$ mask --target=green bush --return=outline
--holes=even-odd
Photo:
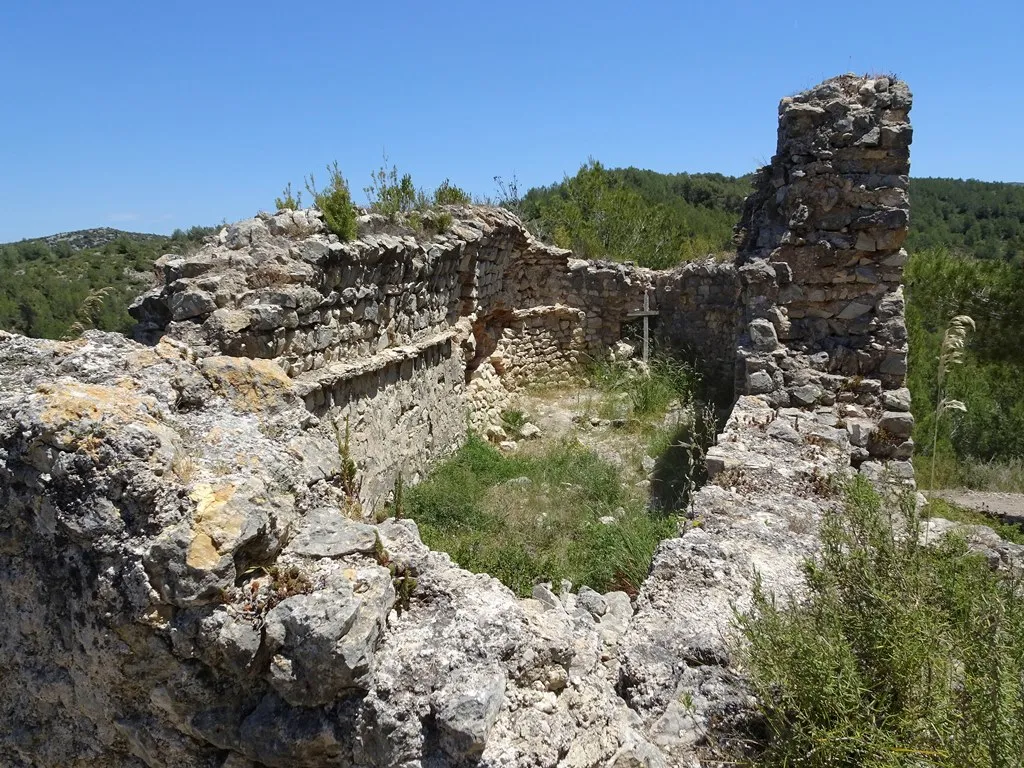
[[[404,174],[399,178],[396,166],[387,167],[388,158],[385,153],[384,165],[372,174],[370,185],[364,188],[372,211],[382,214],[393,221],[401,214],[409,212],[416,208],[418,199],[425,196],[418,195],[410,174]]]
[[[357,214],[352,202],[348,184],[335,161],[332,165],[327,167],[329,182],[327,187],[322,191],[318,191],[312,173],[306,182],[306,186],[316,205],[322,212],[328,229],[342,241],[353,240],[358,234]]]
[[[507,409],[501,412],[500,416],[503,426],[507,432],[515,438],[518,439],[521,430],[528,421],[527,417],[522,411],[514,409]]]
[[[298,210],[301,206],[301,191],[293,195],[292,186],[290,181],[282,191],[282,197],[275,198],[275,205],[277,210]]]
[[[528,596],[535,582],[550,581],[557,585],[563,579],[600,590],[617,589],[636,590],[645,577],[656,545],[675,531],[674,519],[648,514],[642,499],[629,495],[616,468],[573,441],[563,442],[538,455],[504,454],[473,434],[455,456],[438,466],[425,481],[405,492],[406,513],[417,521],[426,544],[449,553],[463,568],[492,574],[521,596]],[[606,525],[598,520],[605,516],[616,516],[616,523]]]
[[[650,358],[646,374],[637,370],[627,362],[591,361],[585,370],[592,386],[609,396],[624,398],[629,405],[631,418],[640,421],[661,418],[672,404],[686,405],[692,402],[702,379],[699,374],[691,365],[662,354],[655,354]]]
[[[438,205],[463,205],[471,203],[471,196],[466,192],[457,186],[450,184],[449,180],[445,179],[436,189],[433,196],[434,203]]]
[[[843,509],[823,519],[821,554],[805,565],[805,596],[778,600],[757,585],[751,613],[738,619],[743,642],[740,654],[768,726],[769,739],[755,764],[768,766],[1023,766],[1024,758],[1024,603],[1017,580],[992,570],[981,556],[969,553],[962,537],[950,536],[938,542],[923,543],[912,497],[894,509],[884,504],[862,477],[849,485]]]

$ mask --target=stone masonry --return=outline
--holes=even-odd
[[[820,519],[839,502],[830,479],[857,471],[882,485],[913,486],[902,291],[911,94],[899,81],[850,75],[782,100],[777,155],[761,173],[737,233],[741,251],[734,265],[706,261],[659,273],[629,265],[582,261],[535,240],[509,212],[479,207],[455,207],[450,230],[425,236],[368,214],[355,242],[337,242],[314,209],[266,214],[226,227],[196,254],[159,262],[162,285],[132,306],[143,343],[96,331],[65,343],[0,333],[0,753],[11,768],[337,768],[475,766],[482,768],[691,768],[721,764],[716,748],[756,736],[754,704],[731,654],[732,611],[748,607],[754,582],[781,593],[800,587],[800,563],[815,552]],[[561,381],[620,340],[648,292],[664,348],[699,357],[706,372],[736,381],[734,409],[707,458],[710,480],[679,520],[678,535],[662,542],[638,595],[582,589],[557,595],[542,584],[524,601],[487,574],[471,574],[423,544],[412,520],[357,518],[345,482],[344,443],[357,463],[365,511],[377,511],[400,473],[409,483],[463,439],[467,425],[492,423],[519,385]],[[982,536],[991,562],[1019,556],[990,532]]]
[[[770,165],[758,171],[755,193],[748,199],[736,235],[741,249],[737,261],[743,299],[745,327],[738,343],[737,390],[744,393],[765,394],[777,405],[804,407],[840,402],[850,423],[855,464],[871,456],[908,460],[913,450],[909,392],[904,388],[908,362],[902,279],[909,214],[908,188],[911,96],[905,84],[886,77],[864,78],[848,75],[834,78],[809,91],[783,100],[780,105],[778,150]]]
[[[339,434],[347,433],[362,476],[361,498],[369,508],[384,500],[399,473],[414,483],[431,461],[459,446],[469,424],[481,429],[497,422],[516,388],[528,384],[551,384],[569,381],[588,358],[599,359],[622,337],[628,313],[642,305],[644,293],[650,291],[667,343],[696,352],[712,368],[731,367],[739,311],[732,265],[698,262],[661,274],[629,265],[575,260],[570,252],[540,243],[509,213],[501,209],[454,207],[454,224],[446,233],[423,235],[370,214],[360,219],[360,239],[345,244],[327,232],[316,209],[266,214],[226,227],[193,257],[166,257],[157,263],[164,286],[143,296],[133,306],[139,339],[174,338],[187,344],[199,357],[241,357],[274,361],[313,414],[330,418]]]

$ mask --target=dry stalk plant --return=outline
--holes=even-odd
[[[968,330],[976,330],[976,323],[969,315],[958,315],[951,320],[943,339],[939,356],[936,383],[936,408],[934,420],[931,466],[930,494],[934,494],[938,433],[941,416],[948,411],[967,412],[966,405],[961,401],[944,397],[946,375],[953,366],[963,364]]]

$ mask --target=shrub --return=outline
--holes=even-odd
[[[363,189],[368,198],[371,209],[386,216],[390,220],[395,220],[399,214],[410,212],[416,207],[418,196],[410,174],[404,174],[399,178],[396,166],[387,167],[388,157],[384,154],[384,165],[371,175],[371,184]]]
[[[433,196],[434,203],[438,205],[463,205],[471,203],[471,196],[466,192],[457,186],[450,184],[449,180],[445,179],[436,189]]]
[[[290,181],[282,191],[282,197],[275,198],[275,205],[277,210],[298,210],[301,206],[301,191],[293,195],[292,186]]]
[[[528,420],[526,416],[522,411],[514,409],[507,409],[501,412],[500,416],[504,430],[515,439],[519,439],[521,430]]]
[[[443,233],[447,231],[451,228],[453,221],[452,215],[447,212],[442,211],[436,213],[433,218],[435,228],[438,233]]]
[[[864,478],[857,477],[847,489],[844,506],[823,520],[821,555],[805,564],[805,597],[779,600],[756,585],[751,614],[737,619],[744,643],[741,654],[768,727],[768,742],[754,763],[769,766],[1024,766],[1024,731],[1019,726],[1024,707],[1024,604],[1018,580],[992,570],[981,556],[969,553],[962,537],[949,536],[931,546],[923,544],[913,498],[905,498],[896,509],[885,506]]]
[[[499,207],[507,209],[522,220],[526,219],[524,208],[524,198],[520,192],[518,180],[514,173],[511,178],[507,180],[499,175],[492,177],[496,187],[495,199],[488,201]]]
[[[312,173],[306,181],[306,188],[314,199],[314,204],[322,211],[327,228],[342,241],[353,240],[357,235],[357,215],[351,199],[348,184],[335,161],[332,165],[327,167],[329,183],[326,189],[318,191]]]

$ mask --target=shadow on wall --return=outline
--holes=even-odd
[[[681,423],[672,434],[669,445],[657,460],[651,478],[651,494],[650,505],[652,509],[666,515],[684,511],[690,504],[692,497],[708,481],[708,474],[704,458],[707,451],[714,443],[717,434],[723,426],[719,421],[725,419],[716,415],[716,408],[710,403],[697,402],[694,406],[692,420],[687,423]]]
[[[474,322],[472,327],[475,343],[475,356],[466,364],[465,381],[469,382],[474,371],[495,352],[500,341],[505,328],[514,322],[514,314],[511,310],[501,309],[489,313],[479,318]],[[499,370],[499,374],[504,372]]]

